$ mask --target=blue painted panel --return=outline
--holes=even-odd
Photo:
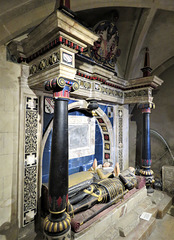
[[[70,104],[74,102],[78,102],[76,100],[72,100],[72,99],[68,101],[68,104]]]
[[[49,175],[47,173],[46,175],[42,175],[42,183],[48,183],[49,179]]]
[[[86,156],[72,159],[69,160],[69,174],[76,173],[76,172],[90,170],[88,169],[92,166],[94,159],[94,155],[88,155],[90,156]]]
[[[42,179],[43,183],[47,183],[49,181],[45,180],[48,179],[49,171],[50,164],[51,150],[52,135],[52,131],[51,131],[48,137],[46,142],[44,151],[43,155],[42,166]]]
[[[98,124],[96,120],[95,131],[95,158],[97,159],[97,163],[100,164],[104,163],[103,162],[103,146],[102,135]]]
[[[103,162],[103,145],[102,136],[97,122],[96,120],[95,137],[95,155],[92,155],[79,158],[71,159],[69,161],[69,174],[72,174],[81,171],[85,171],[89,169],[92,166],[94,158],[96,158],[98,162],[98,164],[102,164]],[[51,147],[51,143],[52,133],[50,133],[45,146],[43,157],[42,181],[44,182],[48,182],[49,170],[50,159]],[[43,131],[45,131],[47,127],[53,116],[53,114],[49,114],[45,113],[44,116],[44,124]],[[75,111],[71,110],[68,114],[70,115],[81,116],[90,116],[92,115],[85,111]],[[100,108],[104,111],[106,115],[108,114],[107,105],[99,105]],[[113,127],[113,117],[112,117],[108,119],[110,119],[112,125]],[[69,103],[70,104],[77,101],[73,100],[70,100]]]

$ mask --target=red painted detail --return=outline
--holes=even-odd
[[[83,48],[81,48],[81,52],[83,52]]]
[[[109,140],[109,135],[105,134],[104,133],[104,138],[105,140]]]
[[[78,44],[75,49],[78,50],[79,48]]]
[[[50,82],[50,88],[52,88],[52,84],[53,78]]]
[[[62,41],[62,37],[60,35],[59,40],[61,43]]]
[[[101,118],[98,119],[99,123],[104,123],[103,119]]]
[[[69,92],[70,91],[66,90],[64,92],[64,97],[69,98]]]
[[[74,48],[73,47],[73,42],[71,42],[70,45],[70,47]]]
[[[86,75],[83,76],[86,78]]]
[[[68,44],[68,40],[66,38],[65,42],[67,46]]]
[[[109,153],[105,153],[105,159],[109,159],[110,158],[110,154]]]
[[[70,9],[70,0],[65,0],[65,6]]]
[[[57,205],[59,209],[62,203],[62,198],[60,196],[57,201]]]
[[[144,108],[143,110],[142,108],[142,113],[151,113],[151,109],[149,108]]]
[[[66,196],[66,204],[68,201],[68,193]]]

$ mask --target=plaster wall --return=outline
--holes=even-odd
[[[0,240],[6,239],[10,239],[9,236],[14,239],[17,239],[17,191],[18,163],[18,128],[19,94],[19,82],[18,78],[20,75],[20,65],[9,62],[6,61],[6,46],[0,46],[0,82],[1,80],[0,89],[0,119],[1,117],[0,126],[0,186]],[[13,236],[9,235],[13,233]]]

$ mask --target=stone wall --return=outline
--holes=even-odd
[[[164,82],[162,86],[158,92],[154,95],[154,101],[156,105],[156,107],[152,114],[151,119],[151,128],[158,132],[166,141],[168,144],[173,154],[174,154],[174,106],[173,95],[174,83],[173,79],[174,73],[174,67],[172,66],[160,75],[160,78],[164,80]],[[152,160],[153,162],[152,167],[156,170],[157,174],[161,174],[161,169],[163,165],[174,165],[174,158],[172,161],[172,158],[169,152],[166,148],[164,143],[160,138],[155,135],[151,135],[152,151]],[[160,168],[160,173],[159,171]]]
[[[0,240],[7,239],[13,239],[17,239],[17,202],[17,194],[18,158],[18,132],[19,92],[19,81],[18,77],[20,76],[20,65],[15,64],[11,62],[6,61],[6,46],[0,46],[0,82],[1,80],[0,89],[0,119],[1,117],[0,126],[0,161],[1,165],[0,170]],[[10,235],[13,231],[13,237]]]

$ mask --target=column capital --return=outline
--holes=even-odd
[[[155,104],[151,102],[152,103],[139,103],[137,107],[140,109],[144,110],[146,113],[146,109],[148,112],[148,110],[155,109]]]
[[[73,92],[79,89],[79,83],[77,81],[68,79],[63,77],[58,77],[51,80],[46,81],[45,84],[45,90],[49,91],[53,91],[53,98],[58,99],[56,98],[69,99],[70,95],[70,92]]]

